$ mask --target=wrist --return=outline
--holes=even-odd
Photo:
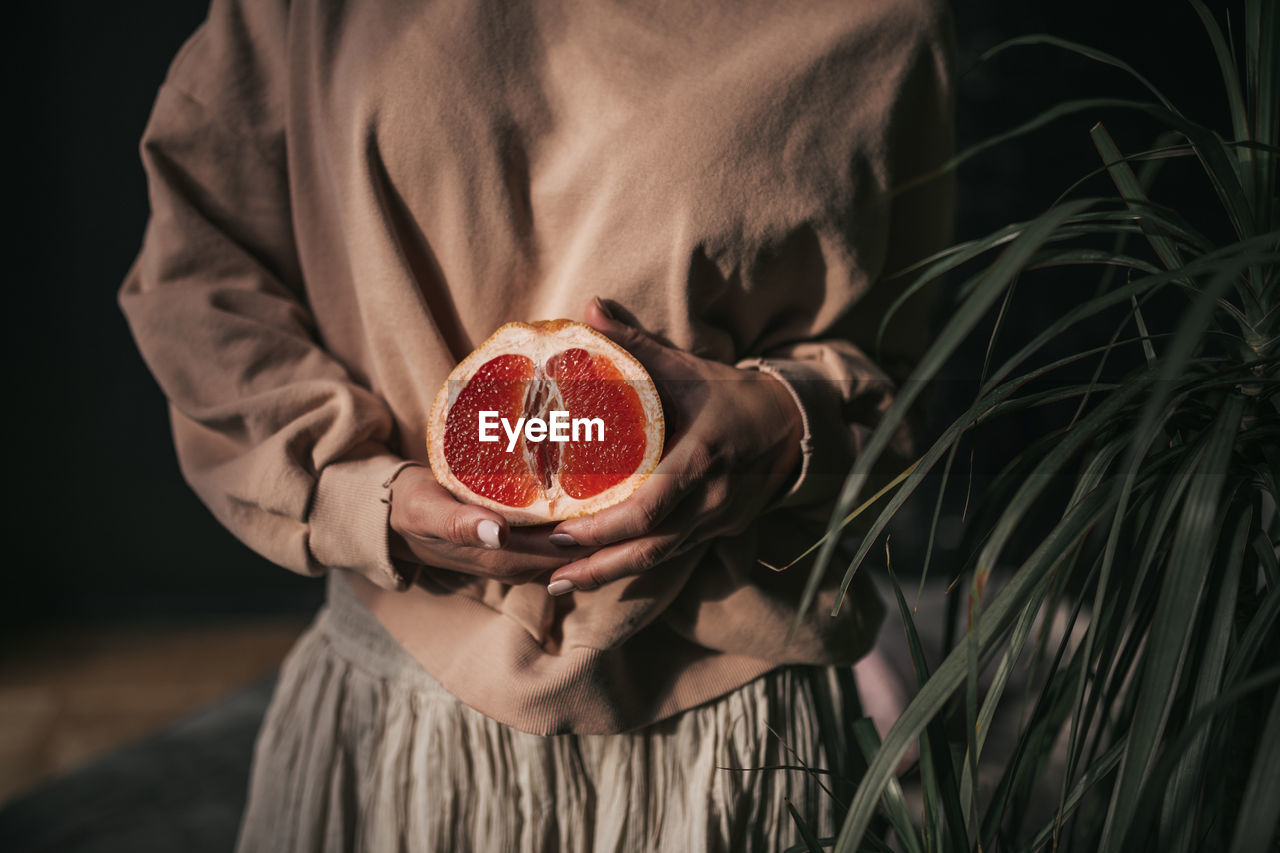
[[[306,520],[306,546],[317,571],[342,569],[357,572],[385,589],[405,589],[412,580],[392,558],[388,530],[390,510],[388,484],[407,462],[373,441],[353,447],[343,458],[331,462],[320,469]]]
[[[813,377],[811,369],[802,363],[787,359],[748,358],[739,362],[735,367],[755,372],[773,381],[771,387],[775,392],[780,388],[786,396],[788,405],[784,408],[789,426],[786,437],[788,462],[795,467],[788,468],[769,508],[774,509],[796,505],[808,499],[806,493],[812,491],[813,481],[812,474],[815,440],[809,395]],[[798,461],[789,455],[793,449],[798,449]],[[798,433],[794,431],[798,422]]]
[[[771,485],[771,496],[775,497],[790,490],[800,475],[803,459],[803,444],[805,433],[803,411],[791,387],[779,377],[768,371],[759,369],[757,382],[768,396],[774,417],[769,421],[782,427],[773,433],[778,437],[776,458]]]
[[[402,571],[407,567],[416,570],[422,567],[422,562],[414,553],[400,529],[399,517],[403,508],[395,503],[396,484],[404,480],[409,481],[427,471],[426,466],[416,462],[405,462],[394,471],[384,484],[388,506],[387,521],[388,546],[391,559]],[[409,469],[415,469],[410,474],[402,477]]]

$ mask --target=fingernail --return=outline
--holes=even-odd
[[[547,592],[553,596],[559,596],[575,590],[573,582],[567,579],[555,580],[547,586]]]
[[[569,534],[565,533],[553,533],[549,535],[549,540],[551,544],[562,547],[572,547],[578,545],[577,541]]]
[[[477,526],[477,534],[484,547],[491,549],[501,549],[501,541],[500,536],[501,528],[495,521],[485,519],[479,522]]]
[[[607,318],[612,320],[616,319],[612,311],[604,300],[597,296],[594,301],[597,307]]]

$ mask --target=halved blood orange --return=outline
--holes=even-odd
[[[631,354],[588,326],[567,319],[531,323],[506,323],[455,367],[436,396],[428,425],[428,459],[438,482],[461,500],[494,509],[515,525],[541,524],[596,512],[626,498],[649,476],[661,458],[665,426],[661,404],[651,377]],[[521,418],[561,423],[554,436],[521,428]]]

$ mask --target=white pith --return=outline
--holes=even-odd
[[[489,339],[455,367],[435,398],[428,427],[428,462],[439,483],[461,500],[491,509],[504,516],[512,525],[532,525],[553,522],[596,512],[628,497],[653,470],[661,457],[664,427],[661,405],[651,379],[641,365],[628,353],[591,328],[579,323],[566,323],[553,331],[522,323],[510,323],[497,330]],[[535,376],[527,391],[522,413],[527,412],[531,395],[536,393],[541,381],[550,392],[548,402],[538,414],[544,417],[556,401],[563,409],[563,398],[554,380],[546,376],[545,365],[555,354],[577,347],[607,357],[636,391],[649,424],[655,425],[640,463],[629,477],[603,492],[586,499],[576,499],[562,492],[557,471],[550,489],[545,489],[529,506],[517,508],[504,505],[474,492],[452,474],[444,457],[443,437],[449,411],[465,384],[485,363],[502,354],[521,354],[535,362]],[[533,473],[537,470],[532,464],[534,451],[524,442],[524,459]]]
[[[522,404],[522,412],[531,417],[539,417],[547,421],[551,410],[564,407],[563,396],[560,391],[558,382],[547,375],[544,369],[544,362],[535,360],[535,373],[527,389],[525,398]],[[563,493],[557,472],[553,477],[549,488],[544,485],[543,490],[549,504],[553,504]],[[536,471],[535,459],[539,446],[522,440],[524,462],[531,471]],[[547,395],[541,406],[534,408],[532,404],[540,391],[546,391]]]

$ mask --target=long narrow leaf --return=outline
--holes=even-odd
[[[1007,399],[1025,382],[1048,373],[1059,367],[1080,360],[1080,353],[1052,363],[1022,378],[1005,383],[979,399],[965,414],[956,419],[918,462],[916,469],[891,498],[866,534],[847,568],[840,593],[833,608],[833,614],[837,612],[852,580],[877,537],[887,526],[890,520],[940,458],[965,430],[968,424],[1005,413],[1011,408],[1024,408],[1039,401],[1050,402],[1059,399],[1067,399],[1085,392],[1087,388],[1068,388],[1047,392],[1018,401],[1011,401]],[[1118,408],[1139,390],[1137,383],[1130,383],[1128,387],[1113,389],[1122,392],[1123,399],[1115,404]],[[1070,446],[1076,450],[1089,436],[1082,429]],[[1055,458],[1061,464],[1065,459],[1060,452]],[[1086,356],[1097,350],[1085,352]]]
[[[1224,682],[1230,684],[1242,679],[1252,666],[1266,639],[1280,615],[1280,586],[1272,586],[1258,607],[1233,652]]]
[[[929,722],[921,739],[921,769],[927,800],[935,797],[941,802],[943,816],[949,833],[950,849],[961,852],[967,848],[964,817],[961,811],[958,790],[947,745],[946,733],[941,720],[936,718]],[[906,635],[918,687],[929,681],[929,672],[923,649],[911,615],[896,578],[890,565],[888,572]]]
[[[1234,136],[1239,140],[1252,139],[1252,133],[1234,60],[1227,47],[1225,39],[1216,19],[1206,6],[1199,0],[1190,0],[1190,4],[1200,19],[1210,40],[1223,80],[1223,87],[1231,117]],[[1244,147],[1237,150],[1241,159],[1247,161],[1252,159],[1252,152]]]
[[[923,853],[922,839],[912,821],[902,788],[896,779],[890,779],[886,786],[883,799],[884,811],[899,841],[908,853]],[[873,723],[869,718],[862,718],[854,722],[853,733],[856,742],[866,762],[870,763],[881,746],[880,739]]]
[[[836,850],[842,853],[853,853],[864,836],[886,784],[900,760],[928,723],[944,706],[967,673],[966,649],[961,646],[951,652],[909,704],[886,737],[883,746],[871,763],[856,792],[846,821],[837,839]],[[995,597],[982,623],[979,646],[986,647],[1004,634],[1027,603],[1048,581],[1049,573],[1071,546],[1085,535],[1108,505],[1109,496],[1103,489],[1092,493],[1066,518],[1050,532]]]
[[[1276,807],[1276,795],[1280,788],[1280,690],[1272,703],[1266,725],[1256,751],[1253,766],[1240,807],[1238,819],[1230,853],[1263,853],[1273,846],[1276,838],[1277,824],[1280,820],[1280,808]]]
[[[1239,397],[1230,397],[1198,455],[1197,478],[1187,496],[1171,550],[1170,560],[1151,630],[1135,716],[1101,840],[1101,853],[1118,848],[1130,828],[1142,787],[1155,760],[1155,752],[1169,712],[1174,693],[1173,686],[1186,655],[1189,638],[1186,628],[1200,598],[1213,543],[1213,525],[1221,520],[1217,502],[1226,479],[1226,465],[1243,408]]]
[[[1099,121],[1089,132],[1121,196],[1130,208],[1148,203],[1148,199],[1137,177],[1122,156],[1118,148],[1103,124]],[[1161,233],[1144,218],[1139,220],[1139,224],[1156,253],[1167,269],[1174,269],[1181,266],[1181,259],[1173,240]]]
[[[801,836],[805,849],[810,853],[822,853],[823,849],[822,843],[807,825],[791,802],[787,800],[785,804],[789,814],[796,826]]]
[[[1129,585],[1134,592],[1118,612],[1116,625],[1135,625],[1134,612],[1138,605],[1137,594],[1154,562],[1161,543],[1165,541],[1170,526],[1192,480],[1195,469],[1193,455],[1186,454],[1176,471],[1164,477],[1154,510],[1142,533],[1142,539],[1146,544],[1136,563]],[[1088,731],[1099,703],[1108,702],[1115,691],[1095,691],[1086,703],[1086,670],[1081,676],[1076,688],[1076,712],[1070,729],[1066,768],[1061,796],[1065,797],[1083,746],[1083,734]],[[1082,644],[1086,660],[1097,660],[1096,682],[1105,684],[1113,672],[1124,674],[1133,653],[1120,653],[1117,647],[1122,639],[1119,633],[1112,632],[1113,642],[1104,642],[1095,656],[1094,645],[1103,634],[1104,619],[1096,618],[1086,631]],[[1114,553],[1110,536],[1104,551],[1100,578],[1094,592],[1093,611],[1100,617],[1107,612],[1105,604],[1112,596],[1109,584],[1109,572]],[[1148,470],[1161,471],[1162,466],[1153,463],[1148,465]],[[1131,648],[1140,638],[1140,633],[1130,637]]]
[[[1186,277],[1211,277],[1209,296],[1201,299],[1202,307],[1197,308],[1196,318],[1205,320],[1183,331],[1188,342],[1184,348],[1188,356],[1220,296],[1244,269],[1253,264],[1273,264],[1280,260],[1276,235],[1261,235],[1232,245],[1188,262],[1179,271],[1167,271],[1138,279],[1092,299],[1067,311],[1010,357],[988,379],[987,386],[1001,382],[1032,355],[1082,321],[1099,313],[1114,305],[1128,301],[1131,296],[1141,294]],[[1176,368],[1180,369],[1187,356],[1180,354]]]
[[[799,604],[797,622],[805,614],[816,596],[822,577],[837,545],[836,533],[840,526],[840,520],[854,505],[873,468],[924,387],[940,370],[954,351],[982,318],[1025,262],[1039,247],[1047,236],[1067,218],[1087,208],[1090,202],[1082,200],[1045,213],[1032,222],[1020,236],[1011,243],[991,266],[980,289],[957,309],[949,323],[926,353],[858,457],[842,488],[826,532],[828,538],[823,544]]]
[[[1247,538],[1250,527],[1250,514],[1247,507],[1238,516],[1234,531],[1226,543],[1225,552],[1226,564],[1219,587],[1218,598],[1208,630],[1205,647],[1198,667],[1196,686],[1189,711],[1193,712],[1209,704],[1221,691],[1221,680],[1231,632]],[[1207,781],[1203,761],[1208,739],[1207,732],[1201,732],[1191,743],[1173,775],[1162,813],[1161,824],[1165,827],[1183,826],[1183,830],[1170,849],[1175,853],[1193,853],[1196,844],[1195,821],[1186,819],[1196,813],[1194,806],[1200,786]]]
[[[1014,628],[1008,647],[1004,653],[984,701],[971,735],[971,747],[972,759],[967,752],[966,760],[976,764],[989,732],[999,702],[1015,664],[1021,655],[1026,639],[1030,634],[1038,608],[1034,601],[1025,607]],[[974,805],[974,799],[977,786],[977,773],[973,772],[962,780],[961,803],[966,815]]]
[[[1201,708],[1189,718],[1182,731],[1168,743],[1163,754],[1151,773],[1153,784],[1148,787],[1139,805],[1135,826],[1145,826],[1159,809],[1165,780],[1171,775],[1175,766],[1190,744],[1212,720],[1254,692],[1280,682],[1280,667],[1271,667],[1246,680],[1227,689],[1210,704]],[[1243,816],[1247,804],[1251,813],[1265,826],[1266,821],[1273,820],[1277,812],[1266,797],[1273,793],[1274,787],[1270,790],[1261,787],[1262,799],[1250,804],[1244,799],[1240,812]],[[1267,750],[1265,731],[1255,752],[1255,770],[1260,766],[1257,762]],[[1264,779],[1277,769],[1277,761],[1273,760],[1261,771]],[[1256,843],[1258,839],[1253,831],[1243,833],[1249,841]],[[1135,833],[1130,839],[1131,846],[1140,844],[1140,837]],[[1271,744],[1272,756],[1280,744]],[[1280,691],[1275,698],[1280,702]],[[1241,837],[1237,825],[1237,838]],[[1253,804],[1261,807],[1255,810]]]
[[[1118,766],[1126,743],[1122,740],[1115,744],[1095,762],[1091,764],[1088,770],[1067,796],[1055,816],[1055,820],[1043,828],[1023,850],[1029,853],[1042,849],[1060,828],[1064,818],[1072,814],[1086,793]]]
[[[985,51],[979,58],[978,62],[985,62],[997,55],[1014,47],[1038,45],[1048,45],[1081,55],[1094,61],[1117,68],[1127,73],[1157,98],[1164,107],[1172,112],[1179,112],[1172,103],[1161,91],[1129,64],[1113,55],[1089,46],[1046,34],[1030,34],[1009,39]]]

